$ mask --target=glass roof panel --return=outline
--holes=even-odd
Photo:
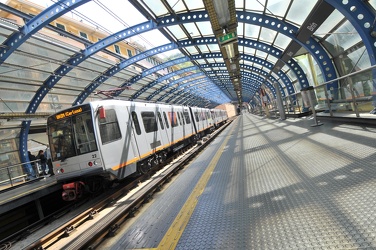
[[[207,58],[206,61],[207,59],[208,63],[216,63],[215,59],[213,58]]]
[[[168,0],[167,1],[173,10],[178,13],[181,12],[186,11],[186,8],[183,2],[184,1]]]
[[[267,61],[270,63],[275,64],[277,61],[279,59],[269,54],[267,58]]]
[[[211,36],[212,38],[213,34],[212,28],[210,22],[201,22],[197,23],[197,24],[202,35],[203,36]]]
[[[266,0],[257,0],[257,2],[255,1],[245,1],[245,10],[249,10],[257,12],[262,12],[264,11],[264,7],[266,4]]]
[[[236,9],[243,9],[244,7],[244,0],[235,0],[235,3]]]
[[[257,51],[253,48],[248,47],[244,47],[244,53],[247,55],[254,55],[256,52]]]
[[[184,24],[184,26],[189,33],[192,37],[201,37],[201,34],[199,32],[195,23],[186,23],[188,24]]]
[[[193,10],[200,9],[204,9],[204,6],[203,1],[199,1],[185,0],[184,2],[188,7],[188,9],[192,11]]]
[[[311,1],[293,1],[291,7],[288,12],[287,16],[287,20],[289,20],[291,22],[296,23],[300,25],[302,24],[309,14],[316,3],[317,1],[313,0]]]
[[[211,51],[212,52],[219,52],[220,50],[218,45],[216,44],[209,44],[207,45]]]
[[[371,5],[374,10],[376,10],[376,0],[370,0],[368,1],[370,5]]]
[[[281,17],[285,16],[285,14],[289,5],[291,1],[285,0],[268,0],[266,10],[265,14],[266,13],[267,15],[271,15],[275,17],[277,17],[275,16]]]
[[[329,36],[326,40],[328,42],[333,46],[340,48],[341,51],[346,50],[350,47],[361,41],[361,39],[359,35],[355,29],[351,24],[349,21],[347,21],[337,29],[333,34]]]
[[[189,46],[187,47],[184,48],[191,54],[194,55],[199,53],[195,47],[196,46]]]
[[[174,26],[169,26],[168,28],[171,32],[177,39],[178,40],[187,39],[187,37],[185,33],[183,31],[179,25],[172,25]]]
[[[262,51],[258,50],[256,52],[256,57],[258,57],[264,59],[268,56],[268,54]]]
[[[201,53],[208,53],[209,51],[208,47],[205,45],[197,45],[197,46],[201,51]]]
[[[260,36],[259,40],[264,42],[265,43],[270,44],[274,41],[275,37],[277,34],[277,32],[276,31],[265,28],[261,28]]]
[[[333,27],[335,27],[344,17],[339,11],[335,10],[332,13],[324,22],[316,31],[314,34],[315,36],[322,37],[323,37],[329,34],[328,33],[332,31]]]
[[[247,38],[255,39],[256,40],[258,38],[260,30],[260,26],[253,25],[249,24],[245,24],[245,31],[244,36]]]
[[[149,0],[144,0],[145,4],[152,7],[153,12],[158,16],[160,16],[164,15],[168,13],[168,11],[161,1]]]
[[[284,49],[288,46],[291,41],[292,40],[288,37],[280,33],[278,33],[277,36],[276,41],[275,39],[274,45],[280,49]]]

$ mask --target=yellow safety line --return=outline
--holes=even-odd
[[[175,249],[177,244],[189,221],[198,202],[199,197],[204,190],[209,180],[214,169],[222,154],[223,150],[229,139],[231,134],[235,127],[233,125],[231,132],[228,134],[220,148],[215,155],[209,165],[200,179],[193,190],[191,194],[173,222],[162,240],[156,249]]]

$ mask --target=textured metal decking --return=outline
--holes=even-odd
[[[225,133],[232,133],[210,178],[203,193],[199,196],[197,205],[175,249],[372,249],[376,249],[376,127],[330,123],[326,121],[322,127],[311,127],[314,121],[301,119],[284,121],[264,119],[260,117],[247,114],[239,117],[231,126],[233,130],[227,129],[189,168],[158,197],[111,249],[140,248],[157,248],[160,240],[166,232],[165,228],[173,219],[182,205],[181,200],[189,196],[183,190],[195,185],[201,172],[197,165],[206,166],[219,146],[224,141]],[[165,227],[155,230],[162,222]],[[153,238],[153,244],[145,238]]]

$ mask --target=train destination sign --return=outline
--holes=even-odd
[[[81,113],[83,111],[82,107],[79,107],[79,108],[68,110],[61,113],[56,114],[55,116],[56,120],[59,120],[64,118],[69,117],[75,114]]]

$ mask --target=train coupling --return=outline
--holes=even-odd
[[[69,183],[63,185],[62,199],[65,201],[71,201],[76,200],[82,197],[84,190],[85,185],[84,182],[78,181]]]

